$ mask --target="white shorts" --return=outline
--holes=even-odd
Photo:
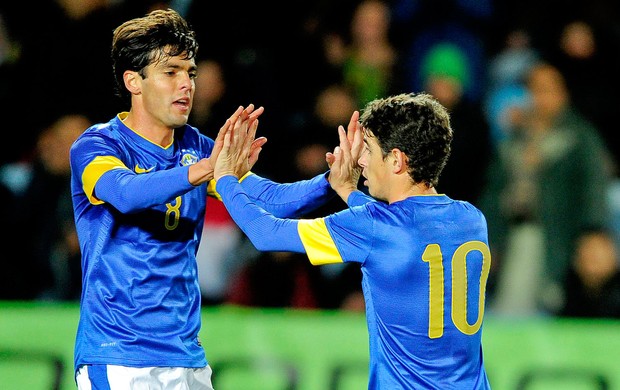
[[[114,365],[84,365],[79,368],[76,375],[76,381],[79,390],[213,390],[211,378],[212,370],[210,366],[199,368],[167,367],[129,367]]]

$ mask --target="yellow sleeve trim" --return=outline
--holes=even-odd
[[[221,196],[216,190],[216,181],[213,179],[209,181],[207,185],[207,195],[215,198],[221,201],[222,200]]]
[[[299,220],[298,225],[298,232],[303,245],[306,250],[310,262],[314,265],[319,265],[337,263],[342,263],[343,261],[325,224],[324,217],[310,220]]]
[[[221,201],[222,200],[221,196],[216,190],[216,181],[212,179],[208,182],[207,187],[207,195],[215,198]],[[244,179],[253,174],[250,170],[245,175],[240,178],[239,180],[240,184]]]
[[[247,173],[242,176],[239,180],[240,183],[244,181],[243,180],[254,173],[252,171],[248,171]]]
[[[82,180],[83,190],[91,203],[96,205],[105,203],[98,199],[93,195],[95,186],[97,182],[103,174],[113,169],[130,169],[119,159],[112,156],[96,156],[85,168],[82,175]]]

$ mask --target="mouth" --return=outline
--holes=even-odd
[[[190,99],[186,97],[187,98],[182,98],[174,101],[173,104],[175,106],[184,111],[185,111],[189,110],[190,106]]]

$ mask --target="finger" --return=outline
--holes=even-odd
[[[216,143],[219,140],[223,140],[223,137],[225,133],[229,127],[231,123],[231,118],[227,119],[223,126],[222,126],[218,132],[216,139]]]
[[[247,115],[245,114],[245,110],[242,110],[236,118],[236,119],[233,123],[233,127],[235,132],[241,131],[242,127],[246,125],[247,125]]]
[[[352,115],[349,123],[347,129],[347,137],[350,143],[352,144],[355,133],[359,130],[358,126],[359,122],[359,111],[355,110]]]
[[[254,111],[255,107],[251,102],[246,108],[245,111],[244,109],[246,115],[248,116]]]
[[[264,111],[264,107],[262,106],[252,112],[249,118],[251,119],[249,120],[254,120],[258,118]]]
[[[254,110],[247,120],[247,126],[246,130],[252,132],[251,137],[253,138],[255,137],[256,129],[258,125],[258,118],[262,113],[265,110],[262,106],[255,110]]]
[[[248,131],[245,135],[243,146],[244,151],[247,151],[247,153],[250,153],[250,149],[255,139],[255,136],[258,125],[258,119],[257,119],[252,122],[252,123],[249,130]],[[242,156],[243,159],[243,157],[247,158],[247,154],[246,156]]]
[[[243,131],[247,132],[251,127],[254,121],[261,115],[264,110],[261,106],[258,110],[254,110],[254,105],[250,104],[239,116],[237,131]]]
[[[253,104],[249,104],[242,112],[239,117],[239,119],[242,123],[247,121],[250,116],[250,114],[254,111],[254,107],[255,108]]]
[[[266,144],[267,140],[267,138],[263,137],[259,137],[259,138],[253,141],[250,147],[250,153],[248,158],[248,162],[250,166],[250,168],[257,162],[259,154],[262,149],[262,147]]]
[[[243,107],[244,106],[239,106],[239,107],[236,112],[235,111],[234,117],[232,122],[234,126],[238,126],[242,125],[249,115],[247,112],[248,109]]]
[[[230,131],[226,131],[224,135],[224,141],[222,146],[221,153],[222,155],[227,156],[230,149],[231,143],[232,142],[231,139],[232,135]]]
[[[259,147],[259,148],[253,150],[248,159],[249,169],[251,170],[254,165],[258,160],[259,155],[262,150],[263,149]]]
[[[262,147],[263,146],[267,143],[267,138],[265,137],[260,137],[256,139],[255,139],[252,144],[253,147],[258,146]]]
[[[360,125],[354,136],[353,141],[351,144],[351,154],[352,158],[356,161],[358,160],[361,154],[364,144],[363,139],[364,141],[363,133],[361,125]]]
[[[235,123],[241,114],[244,110],[243,106],[239,106],[229,119],[230,119],[231,123]]]
[[[341,146],[336,146],[332,154],[333,154],[334,160],[332,164],[332,167],[336,168],[340,168],[340,167],[342,164],[342,149],[339,147]]]
[[[332,152],[327,152],[325,156],[325,160],[328,165],[328,166],[330,169],[335,159]]]
[[[349,160],[351,156],[350,143],[348,137],[348,133],[345,133],[344,127],[343,126],[339,126],[338,131],[340,143],[340,147],[342,154],[343,152],[343,156],[342,158],[346,160]]]
[[[216,159],[222,147],[224,141],[224,137],[228,130],[230,129],[231,125],[231,120],[227,119],[224,125],[221,127],[215,140],[211,155],[212,156]]]
[[[259,120],[258,119],[254,119],[251,123],[250,128],[248,134],[248,138],[249,138],[253,141],[255,137],[257,129],[259,124]]]

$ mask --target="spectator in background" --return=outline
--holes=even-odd
[[[620,318],[620,267],[617,247],[612,234],[604,229],[596,229],[582,232],[577,241],[572,263],[567,275],[565,287],[566,297],[561,315],[571,317],[610,318]]]
[[[507,33],[503,45],[498,52],[490,58],[488,68],[488,82],[485,93],[483,107],[490,129],[494,151],[501,142],[507,138],[510,132],[522,122],[524,110],[529,103],[527,90],[524,84],[527,73],[540,60],[540,54],[532,45],[530,34],[524,28],[515,28]]]
[[[487,90],[492,91],[508,85],[523,84],[525,76],[531,67],[539,61],[540,55],[532,45],[530,34],[524,28],[515,28],[507,33],[505,37],[504,43],[499,52],[489,59],[488,72],[488,79]]]
[[[289,143],[292,147],[292,170],[286,180],[297,180],[311,177],[328,169],[328,165],[325,161],[325,153],[331,151],[331,145],[338,142],[338,136],[334,129],[340,125],[348,122],[349,118],[347,113],[355,111],[357,107],[355,96],[351,90],[339,82],[325,86],[316,96],[311,114],[305,120],[303,125],[294,130],[294,134],[289,139]]]
[[[389,3],[381,0],[363,0],[355,7],[350,21],[348,34],[341,40],[336,39],[331,41],[332,47],[327,47],[328,53],[326,57],[341,70],[342,82],[351,90],[355,97],[357,107],[362,107],[368,102],[378,97],[387,95],[400,89],[399,73],[396,68],[399,64],[399,52],[391,41],[391,19]]]
[[[441,43],[448,43],[458,46],[466,56],[470,69],[469,81],[465,87],[463,93],[466,100],[479,103],[483,97],[486,86],[486,49],[487,43],[484,38],[492,34],[487,33],[491,18],[493,14],[493,2],[489,0],[469,1],[453,0],[418,1],[406,0],[396,0],[392,2],[393,26],[399,32],[400,40],[398,45],[401,49],[401,63],[399,67],[403,73],[403,84],[406,91],[422,91],[425,87],[424,73],[420,71],[424,60],[429,50]]]
[[[269,1],[260,3],[248,0],[232,2],[194,1],[187,7],[187,20],[195,30],[202,47],[201,52],[215,56],[226,69],[228,90],[235,102],[251,101],[269,108],[269,115],[261,120],[261,127],[271,141],[265,147],[278,152],[265,154],[256,170],[261,176],[280,181],[279,172],[280,168],[279,151],[289,147],[287,143],[291,122],[297,118],[292,112],[302,106],[306,108],[323,80],[320,46],[316,46],[315,35],[306,31],[308,14],[316,9],[312,3],[282,2]],[[226,30],[225,38],[221,35]]]
[[[36,107],[37,115],[26,115],[22,118],[27,129],[21,135],[22,143],[30,147],[34,146],[37,135],[33,130],[43,128],[49,119],[55,117],[69,106],[77,112],[83,113],[93,120],[102,120],[115,113],[117,108],[112,96],[113,84],[109,54],[109,42],[112,31],[121,17],[125,19],[124,4],[107,0],[49,0],[36,3],[36,13],[31,2],[13,2],[13,24],[15,33],[21,44],[20,68],[24,75],[24,86],[14,91],[13,106]],[[81,62],[79,67],[73,67],[76,57]],[[71,48],[71,55],[66,54],[68,48]],[[70,82],[65,76],[70,74]],[[75,97],[79,90],[80,98]]]
[[[460,47],[454,44],[448,42],[437,44],[430,49],[421,63],[421,71],[425,91],[436,97],[439,102],[449,111],[454,134],[449,162],[442,172],[442,178],[437,190],[455,199],[464,200],[476,205],[478,204],[480,193],[485,184],[485,174],[492,150],[490,130],[482,109],[480,103],[466,99],[464,93],[472,79],[472,71],[467,57]]]
[[[620,78],[617,73],[620,65],[616,54],[620,48],[620,41],[614,41],[601,29],[584,19],[571,19],[562,25],[556,37],[556,44],[549,51],[548,55],[553,63],[562,73],[566,77],[567,88],[571,91],[574,107],[596,126],[603,137],[615,161],[620,163],[620,145],[617,141],[617,114],[619,106],[617,95],[620,85]],[[613,172],[618,177],[619,172]]]
[[[564,294],[563,284],[572,259],[575,238],[586,226],[609,226],[609,211],[607,193],[612,171],[608,151],[596,128],[574,109],[562,74],[553,66],[547,63],[539,63],[529,71],[526,84],[532,100],[522,126],[514,131],[501,145],[489,170],[488,183],[480,205],[489,223],[490,240],[496,266],[491,277],[498,280],[490,308],[499,314],[514,315],[557,314],[561,308]]]
[[[228,75],[222,62],[215,58],[201,58],[196,64],[199,77],[196,78],[196,88],[190,118],[192,122],[197,124],[201,132],[213,138],[216,136],[221,124],[225,122],[228,117],[228,113],[234,110],[237,106],[233,101],[234,98],[231,93],[229,87]]]
[[[92,123],[85,115],[77,113],[62,115],[39,133],[38,139],[31,160],[4,165],[0,171],[0,179],[13,193],[13,202],[4,206],[12,211],[13,228],[8,233],[19,246],[11,245],[7,247],[7,251],[15,250],[7,257],[12,263],[13,273],[9,282],[17,299],[66,300],[79,300],[81,285],[80,255],[76,236],[71,203],[69,151],[73,142]]]

